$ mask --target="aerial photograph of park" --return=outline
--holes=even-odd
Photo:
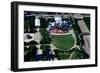
[[[75,60],[86,59],[90,59],[91,54],[90,49],[90,30],[91,32],[90,25],[90,14],[74,13],[52,12],[47,12],[29,11],[24,11],[24,62],[44,61],[48,61],[67,60]]]

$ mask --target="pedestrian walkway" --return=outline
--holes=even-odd
[[[38,31],[35,33],[25,33],[24,36],[24,41],[27,42],[33,41],[33,40],[39,43],[40,43],[40,41],[42,37],[40,31],[39,33],[39,29],[35,29]],[[30,35],[32,38],[31,39],[27,39],[26,36],[26,35]]]

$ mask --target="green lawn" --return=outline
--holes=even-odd
[[[67,35],[53,35],[52,38],[52,43],[58,48],[62,50],[67,50],[71,48],[74,44],[74,40],[71,34]]]
[[[83,49],[82,47],[81,50],[77,50],[73,52],[75,53],[73,54],[71,59],[89,59],[89,55],[87,55]]]
[[[58,53],[58,57],[60,60],[64,60],[69,59],[69,58],[71,54],[70,52],[60,52]]]

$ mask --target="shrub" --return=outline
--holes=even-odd
[[[30,41],[32,42],[24,42],[24,45],[38,45],[38,42],[34,41]]]
[[[37,45],[39,44],[35,41],[31,41],[30,43],[29,41],[29,45]]]

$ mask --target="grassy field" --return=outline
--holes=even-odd
[[[52,43],[58,48],[62,50],[67,50],[71,48],[71,46],[72,48],[74,44],[74,40],[71,34],[67,35],[53,35],[52,38]]]

